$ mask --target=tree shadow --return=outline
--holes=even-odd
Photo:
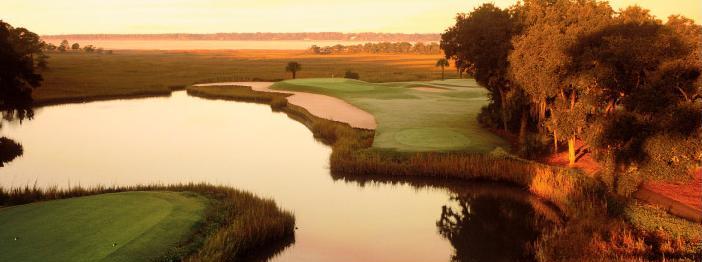
[[[438,233],[450,243],[454,249],[451,261],[530,261],[535,260],[534,248],[535,242],[542,234],[565,222],[564,215],[553,205],[545,202],[519,187],[502,183],[479,181],[475,182],[455,179],[443,179],[416,177],[377,176],[351,175],[332,173],[333,180],[356,184],[361,187],[380,185],[408,185],[416,189],[435,189],[446,190],[451,195],[446,204],[440,207],[440,213],[436,223]]]

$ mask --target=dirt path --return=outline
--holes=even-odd
[[[272,90],[270,86],[274,83],[270,82],[223,82],[219,83],[215,83],[199,84],[195,86],[249,86],[256,91],[293,94],[287,98],[289,103],[305,108],[312,114],[318,117],[340,122],[347,123],[353,127],[373,130],[377,128],[377,124],[373,115],[354,106],[340,99],[333,97],[323,95],[300,92]]]

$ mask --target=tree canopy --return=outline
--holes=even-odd
[[[611,173],[633,172],[643,179],[689,174],[690,169],[699,165],[702,158],[702,98],[700,94],[702,63],[700,52],[702,29],[690,19],[679,16],[670,16],[665,24],[641,7],[630,7],[616,12],[605,2],[590,0],[526,0],[506,9],[501,9],[491,4],[485,4],[468,13],[457,15],[455,25],[447,29],[442,36],[441,46],[447,58],[452,59],[491,92],[491,104],[484,108],[479,118],[486,125],[495,128],[497,122],[507,132],[520,132],[520,144],[527,144],[522,138],[525,131],[534,132],[540,141],[551,139],[557,154],[559,143],[567,142],[571,165],[587,150]]]
[[[292,74],[292,78],[295,79],[296,77],[296,73],[301,70],[302,70],[302,66],[298,62],[292,61],[287,64],[286,69],[285,67],[286,72],[290,72]]]
[[[24,28],[15,28],[0,20],[0,110],[6,118],[18,116],[20,117],[31,116],[32,94],[33,89],[39,87],[43,79],[40,74],[36,71],[40,59],[45,59],[44,55],[42,51],[45,44],[40,39],[38,35]]]

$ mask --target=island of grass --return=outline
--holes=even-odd
[[[187,259],[213,261],[235,259],[264,258],[273,254],[289,243],[293,236],[294,218],[291,213],[282,211],[270,200],[264,200],[247,193],[228,188],[205,185],[162,186],[117,188],[71,189],[66,191],[30,189],[0,190],[0,247],[0,261],[113,261],[180,260]]]

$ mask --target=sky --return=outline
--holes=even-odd
[[[67,1],[45,0],[0,0],[0,19],[18,27],[24,27],[41,34],[121,33],[130,34],[153,33],[206,33],[229,32],[386,32],[409,33],[439,33],[452,24],[456,13],[469,11],[485,2],[492,2],[503,8],[514,4],[517,0],[355,0],[351,1],[321,0],[254,0],[250,1],[230,0],[71,0]],[[695,19],[699,24],[702,19],[702,0],[610,0],[611,5],[616,9],[636,4],[651,10],[653,14],[662,19],[672,14],[680,14]]]

